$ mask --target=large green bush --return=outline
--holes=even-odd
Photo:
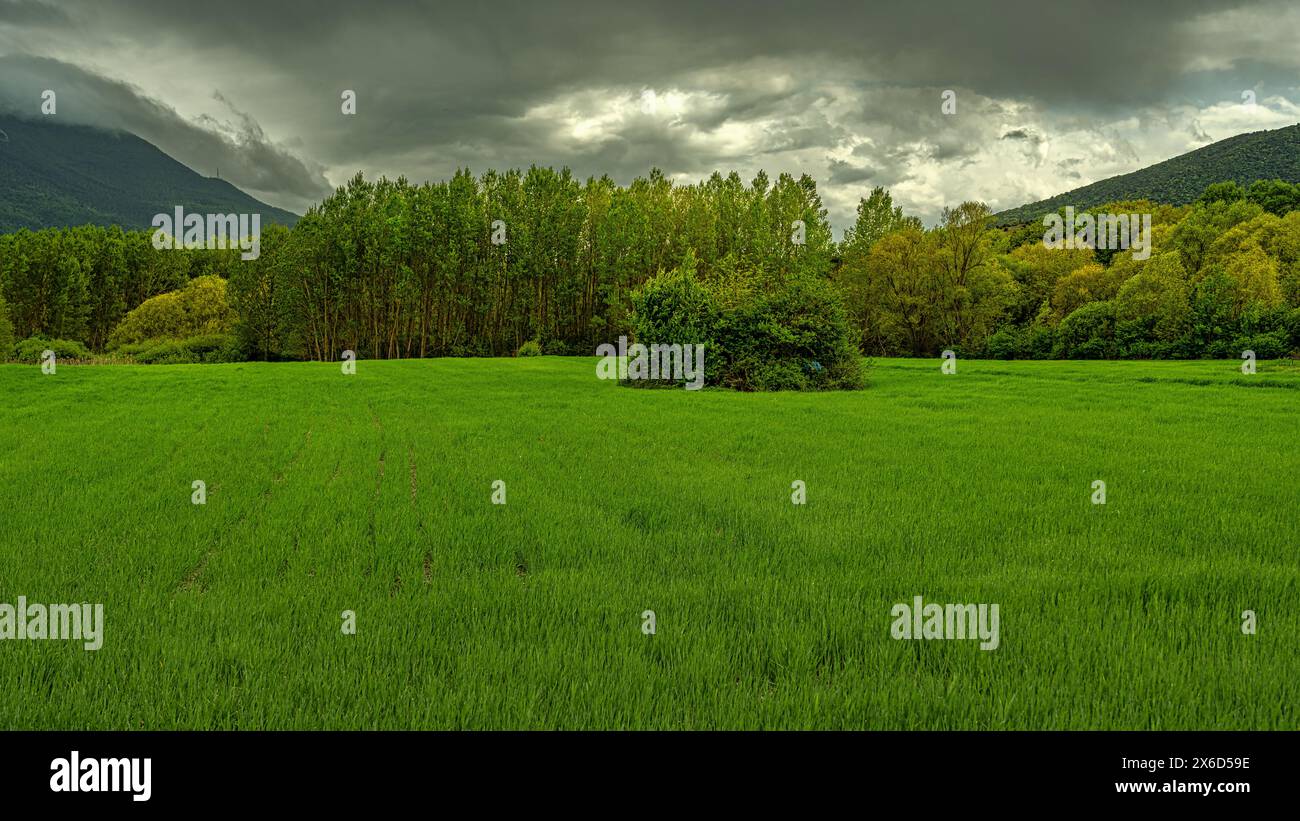
[[[136,362],[143,364],[187,364],[200,362],[199,357],[193,352],[188,350],[180,341],[172,340],[159,340],[149,344],[145,348],[134,355]]]
[[[718,385],[723,373],[721,355],[716,336],[718,323],[721,312],[716,295],[697,277],[694,253],[688,251],[684,263],[679,267],[651,278],[631,295],[632,312],[629,318],[635,341],[648,346],[656,344],[704,345],[705,384]]]
[[[236,334],[218,334],[192,337],[182,340],[163,339],[122,345],[117,352],[131,356],[137,363],[146,364],[218,363],[244,361],[247,357]]]
[[[1242,352],[1249,350],[1253,351],[1258,359],[1275,359],[1284,357],[1290,352],[1290,345],[1285,331],[1270,331],[1239,337],[1234,341],[1228,354],[1227,358],[1238,358]]]
[[[1094,359],[1109,358],[1114,355],[1114,345],[1116,318],[1113,302],[1091,302],[1079,308],[1063,319],[1057,329],[1054,353],[1058,358],[1075,359]]]
[[[813,274],[789,274],[785,278],[740,271],[706,281],[695,275],[694,256],[689,253],[683,266],[652,278],[633,294],[631,320],[635,341],[648,346],[658,344],[705,345],[705,383],[746,391],[854,389],[863,387],[863,365],[840,293],[830,282]]]
[[[857,389],[863,386],[862,361],[850,323],[838,291],[827,281],[815,275],[796,275],[787,281],[753,291],[751,296],[720,316],[716,340],[723,358],[722,385],[742,390],[802,390]]]
[[[40,336],[34,336],[17,343],[13,348],[13,361],[27,363],[38,363],[44,351],[49,350],[53,351],[56,357],[56,361],[73,360],[89,360],[92,356],[91,352],[81,343],[74,340],[50,339]]]
[[[991,334],[985,344],[984,354],[987,358],[1009,360],[1026,358],[1026,353],[1023,335],[1020,329],[1013,325],[1006,325]]]

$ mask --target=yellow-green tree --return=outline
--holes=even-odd
[[[219,276],[210,275],[196,278],[179,290],[162,294],[147,300],[127,314],[110,336],[109,349],[123,345],[161,339],[183,339],[195,336],[223,334],[231,331],[235,321],[235,314],[226,298],[227,282]]]
[[[880,238],[870,249],[866,266],[867,276],[860,307],[866,316],[867,325],[865,331],[869,351],[886,353],[903,350],[914,355],[928,354],[934,346],[937,314],[935,296],[939,288],[934,245],[929,235],[918,227],[908,226]]]
[[[1120,288],[1114,302],[1117,321],[1144,320],[1149,323],[1151,336],[1156,340],[1170,342],[1177,340],[1187,331],[1191,316],[1190,289],[1187,275],[1177,252],[1167,252],[1151,259],[1137,275],[1127,280]]]
[[[1110,300],[1116,295],[1124,281],[1133,273],[1133,268],[1123,262],[1117,261],[1108,268],[1094,262],[1086,263],[1057,281],[1051,296],[1052,316],[1057,323],[1088,303]]]
[[[1224,270],[1233,285],[1232,303],[1235,317],[1251,309],[1272,310],[1283,303],[1278,263],[1257,244],[1252,243],[1245,249],[1229,258],[1224,265]]]

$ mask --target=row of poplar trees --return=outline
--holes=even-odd
[[[526,340],[537,340],[547,354],[591,354],[597,345],[627,333],[631,292],[653,274],[676,267],[692,249],[702,277],[744,268],[791,274],[829,271],[836,247],[813,179],[782,175],[772,182],[762,172],[747,186],[736,173],[689,185],[675,184],[657,170],[622,187],[606,177],[578,180],[567,170],[533,167],[526,171],[488,172],[478,178],[464,170],[446,181],[412,185],[404,179],[368,181],[357,175],[289,229],[263,228],[260,258],[230,266],[229,293],[252,358],[334,359],[346,349],[368,358],[513,354]]]

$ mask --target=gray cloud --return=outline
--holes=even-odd
[[[38,0],[0,0],[0,26],[46,26],[71,23],[68,17],[61,9]]]
[[[1284,124],[1296,99],[1300,15],[1282,2],[1090,3],[1084,6],[1008,0],[995,9],[969,2],[870,4],[859,2],[668,2],[618,5],[590,0],[539,3],[504,0],[489,4],[370,1],[195,4],[179,12],[173,0],[63,0],[58,4],[8,0],[0,9],[0,87],[29,101],[32,85],[61,83],[59,112],[133,131],[204,174],[216,172],[274,204],[300,209],[358,170],[421,179],[447,177],[454,169],[566,164],[581,176],[606,173],[623,183],[657,165],[669,174],[701,179],[716,170],[810,173],[831,187],[821,192],[834,221],[842,228],[872,185],[898,186],[894,197],[908,209],[932,220],[944,205],[975,197],[1004,208],[1162,159],[1235,132]],[[1258,89],[1263,121],[1231,108],[1245,88]],[[357,116],[342,116],[339,95],[346,88],[358,93]],[[940,112],[939,93],[957,90],[958,114]]]
[[[319,168],[314,168],[268,138],[259,125],[215,91],[212,97],[227,109],[230,119],[220,120],[210,117],[187,121],[165,103],[149,97],[140,89],[49,58],[0,56],[0,108],[19,116],[38,117],[44,89],[56,91],[57,115],[62,121],[133,133],[156,145],[181,162],[206,176],[220,175],[256,196],[266,196],[302,207],[333,190]]]

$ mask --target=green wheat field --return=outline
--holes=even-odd
[[[795,395],[635,389],[595,379],[595,358],[362,361],[350,377],[335,363],[133,366],[0,366],[0,602],[103,602],[104,647],[88,652],[76,641],[0,641],[0,729],[480,728],[1295,729],[1300,723],[1300,366],[1266,361],[1249,377],[1233,362],[960,362],[956,375],[942,375],[938,361],[876,360],[863,392]],[[1000,604],[1000,647],[983,652],[976,641],[893,640],[890,609],[920,594],[927,602]],[[206,482],[206,505],[191,503],[193,481]],[[1093,481],[1106,482],[1106,505],[1091,503]],[[807,504],[791,504],[794,481],[806,482]],[[506,505],[491,503],[495,480],[506,482]],[[1242,633],[1244,610],[1257,613],[1256,634]],[[345,610],[356,612],[356,635],[341,631]],[[656,613],[656,633],[642,632],[644,610]]]

